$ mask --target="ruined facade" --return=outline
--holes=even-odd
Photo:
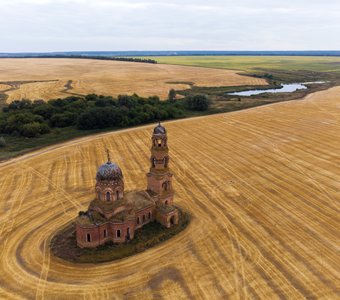
[[[116,243],[123,243],[133,239],[136,230],[151,222],[158,222],[168,228],[178,223],[178,209],[173,206],[173,201],[174,193],[172,185],[172,179],[173,175],[170,171],[169,166],[169,151],[167,141],[167,133],[165,128],[160,123],[154,128],[151,140],[152,144],[151,148],[150,169],[147,175],[147,186],[146,190],[125,192],[123,173],[117,164],[111,162],[108,154],[108,161],[99,168],[96,176],[95,197],[91,202],[86,212],[80,212],[76,222],[76,237],[78,246],[92,248],[104,244],[109,241]]]

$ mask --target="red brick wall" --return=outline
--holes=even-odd
[[[155,216],[154,215],[155,206],[152,206],[136,212],[135,227],[137,229],[142,227],[146,224],[151,222],[154,221]],[[140,221],[139,224],[137,223],[138,217]],[[143,216],[145,216],[145,220],[143,222]],[[150,214],[150,220],[149,217],[149,212]]]

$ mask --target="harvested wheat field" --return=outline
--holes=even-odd
[[[20,99],[50,99],[54,97],[67,97],[74,93],[84,95],[94,93],[115,96],[122,94],[131,94],[136,93],[143,97],[157,95],[162,98],[166,98],[170,89],[189,89],[191,83],[200,86],[228,86],[251,85],[261,85],[268,84],[262,79],[254,78],[237,74],[242,72],[227,70],[195,67],[126,62],[83,59],[58,59],[34,58],[32,59],[0,59],[0,82],[20,82],[19,87],[8,92],[8,102]]]
[[[92,196],[96,169],[105,159],[105,147],[109,148],[112,156],[124,172],[126,190],[145,187],[145,173],[148,169],[151,126],[88,137],[40,150],[16,159],[0,164],[0,298],[73,299],[203,299],[335,299],[340,284],[339,237],[340,141],[339,132],[340,110],[340,86],[327,91],[309,95],[306,99],[282,103],[231,113],[167,123],[172,169],[175,175],[176,203],[192,213],[192,221],[186,230],[165,243],[135,256],[114,262],[96,265],[80,265],[65,262],[52,256],[48,246],[53,234],[76,216],[79,210],[84,210]]]

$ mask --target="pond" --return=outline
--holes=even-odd
[[[288,93],[303,89],[307,89],[307,86],[304,84],[323,83],[325,82],[309,82],[307,83],[298,83],[286,84],[282,84],[280,88],[272,89],[257,89],[245,91],[237,92],[227,93],[228,95],[241,96],[251,96],[260,94],[265,93]]]

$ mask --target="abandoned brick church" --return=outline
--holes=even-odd
[[[108,161],[99,168],[96,176],[95,197],[91,202],[86,212],[80,212],[76,222],[76,237],[78,246],[84,248],[84,247],[93,248],[111,241],[115,243],[123,243],[133,239],[136,230],[151,222],[156,221],[168,228],[178,223],[179,212],[177,208],[173,206],[173,198],[174,194],[172,184],[172,174],[169,169],[169,151],[167,143],[167,133],[165,127],[159,123],[153,130],[152,138],[151,157],[150,161],[151,165],[150,170],[147,174],[147,190],[124,192],[124,184],[123,173],[117,164],[111,162],[108,153]]]

